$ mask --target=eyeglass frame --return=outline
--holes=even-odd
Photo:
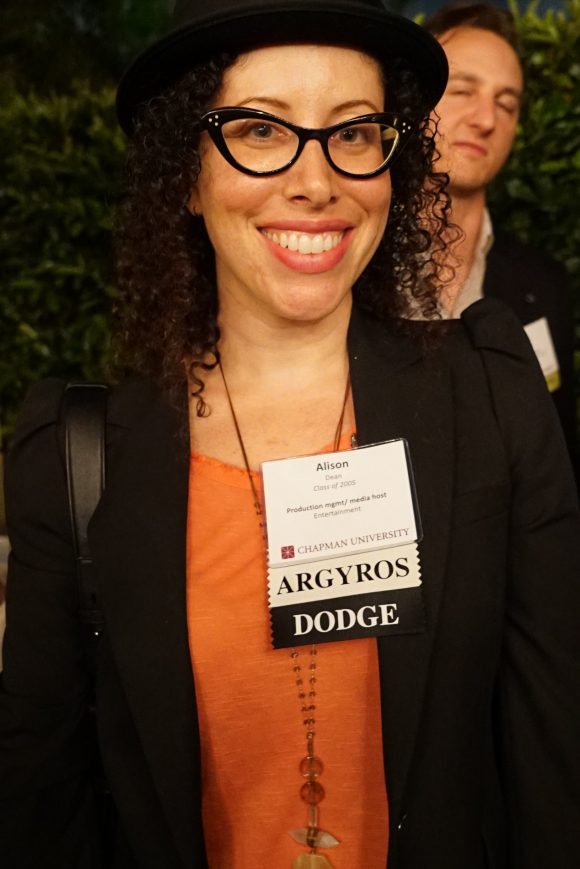
[[[305,128],[294,124],[278,116],[261,110],[242,107],[220,107],[204,113],[196,124],[196,129],[201,132],[206,131],[221,154],[232,167],[245,174],[255,177],[270,177],[284,172],[296,163],[308,141],[315,140],[319,142],[326,160],[333,170],[346,177],[357,179],[366,179],[375,177],[387,170],[398,155],[413,130],[412,126],[408,121],[393,113],[376,113],[357,116],[325,128]],[[289,130],[297,136],[298,142],[296,152],[290,161],[278,169],[261,171],[250,169],[237,162],[231,153],[225,141],[222,130],[223,125],[230,121],[245,118],[275,122]],[[384,124],[394,129],[398,137],[392,152],[378,168],[367,173],[352,173],[337,166],[333,161],[328,148],[328,140],[334,133],[358,123],[371,123]]]

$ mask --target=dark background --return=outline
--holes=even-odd
[[[22,87],[32,86],[41,91],[65,91],[74,79],[83,78],[97,85],[116,82],[121,72],[134,54],[165,30],[175,0],[1,0],[2,20],[0,39],[0,85],[8,80]],[[421,13],[429,13],[442,4],[438,0],[386,0],[388,8],[411,17]],[[561,0],[542,0],[538,9],[561,8]]]

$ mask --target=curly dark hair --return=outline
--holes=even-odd
[[[116,337],[117,359],[121,368],[152,378],[178,403],[187,376],[193,385],[199,416],[208,412],[203,397],[203,371],[217,361],[219,334],[214,252],[201,219],[193,218],[186,206],[200,171],[199,140],[194,121],[211,107],[226,69],[234,62],[236,56],[223,54],[189,71],[178,83],[142,107],[138,115],[128,159],[128,186],[117,224],[117,268],[119,292]],[[388,108],[414,125],[417,133],[411,136],[392,166],[392,200],[387,229],[376,253],[352,290],[358,305],[380,319],[415,316],[438,319],[437,288],[443,269],[444,232],[448,231],[449,196],[445,193],[446,174],[434,172],[435,128],[423,111],[421,95],[413,74],[399,59],[383,70],[388,87]]]

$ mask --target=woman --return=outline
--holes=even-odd
[[[118,817],[114,867],[409,867],[413,869],[572,866],[579,844],[574,805],[578,795],[578,640],[573,618],[579,519],[563,445],[530,350],[510,316],[492,303],[482,301],[451,326],[397,321],[417,305],[428,318],[436,309],[436,266],[426,259],[446,222],[442,180],[431,172],[433,142],[426,118],[446,83],[442,53],[424,32],[371,2],[345,4],[309,1],[220,8],[178,3],[178,30],[144,54],[126,75],[119,92],[119,119],[133,138],[130,187],[119,236],[120,347],[139,376],[112,391],[108,414],[107,486],[89,529],[106,627],[98,649],[97,720],[103,761]],[[98,866],[85,719],[86,693],[62,457],[58,447],[63,385],[41,384],[26,404],[8,472],[8,500],[13,552],[9,589],[2,747],[12,752],[4,784],[11,866]],[[349,598],[321,598],[307,612],[325,643],[304,643],[309,619],[295,620],[295,643],[282,640],[272,600],[278,594],[323,590],[323,574],[285,545],[281,557],[299,566],[280,575],[274,544],[278,503],[283,535],[304,494],[292,469],[286,487],[261,481],[290,467],[276,460],[314,455],[328,486],[351,481],[329,471],[324,453],[342,451],[330,470],[370,458],[370,473],[383,474],[382,453],[349,447],[408,441],[423,532],[417,566],[413,509],[396,530],[406,541],[339,565]],[[415,579],[375,599],[367,588],[392,551]],[[384,507],[399,517],[414,487],[401,463],[402,493]],[[350,538],[368,487],[337,526]],[[338,500],[322,498],[333,523]],[[303,527],[324,530],[324,516]],[[269,552],[263,538],[265,503]]]

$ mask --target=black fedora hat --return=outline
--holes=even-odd
[[[123,76],[117,93],[117,110],[120,123],[127,134],[131,135],[136,108],[142,103],[160,93],[193,66],[222,51],[238,52],[268,44],[298,42],[314,42],[351,46],[362,49],[381,60],[397,57],[404,57],[414,71],[423,94],[426,112],[434,107],[444,91],[448,70],[444,53],[436,40],[422,28],[405,18],[386,11],[381,0],[245,0],[177,0],[170,32],[139,55]]]

